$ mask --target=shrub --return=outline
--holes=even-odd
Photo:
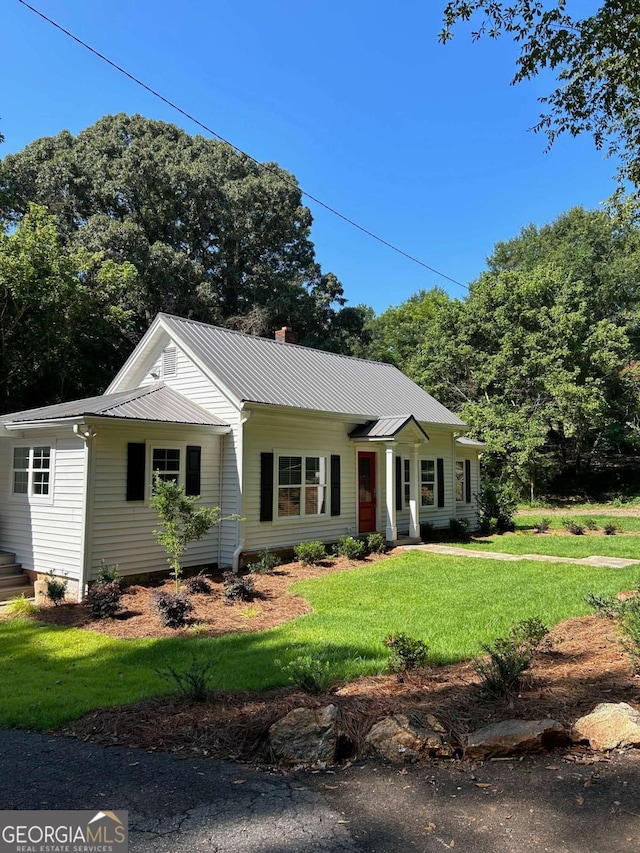
[[[280,661],[276,661],[291,682],[306,693],[314,695],[326,692],[331,684],[330,667],[329,661],[318,656],[309,654],[296,657],[285,665]]]
[[[258,559],[250,564],[248,568],[250,572],[258,574],[269,574],[273,573],[274,569],[281,565],[281,560],[279,556],[266,549],[260,554]]]
[[[226,604],[231,604],[240,601],[252,601],[255,596],[255,592],[254,588],[255,582],[255,578],[248,576],[242,576],[231,571],[227,571],[223,573],[224,589],[223,595]]]
[[[345,537],[341,537],[335,547],[335,552],[337,556],[341,556],[351,560],[356,560],[363,559],[366,555],[366,545],[364,541],[350,536]]]
[[[455,540],[464,540],[468,538],[469,532],[469,521],[465,518],[449,518],[449,530],[451,537]]]
[[[593,608],[597,615],[610,619],[614,619],[619,613],[621,608],[622,602],[614,596],[608,596],[596,594],[592,592],[588,592],[584,598],[584,600],[589,606]]]
[[[109,582],[102,582],[98,581],[91,586],[86,597],[86,601],[90,608],[92,615],[97,619],[112,618],[122,609],[121,599],[122,597],[122,588],[119,580],[113,580]]]
[[[534,653],[540,648],[548,634],[547,629],[538,618],[521,621],[511,628],[506,638],[497,638],[491,645],[482,645],[489,658],[476,662],[475,669],[481,680],[481,687],[485,693],[494,697],[507,697],[522,684],[522,674],[529,669]]]
[[[490,532],[494,524],[498,532],[512,531],[515,527],[514,516],[518,501],[513,488],[509,485],[489,481],[484,483],[476,497],[478,506],[480,529],[484,534]]]
[[[583,526],[575,521],[571,519],[563,519],[563,524],[565,528],[570,534],[575,535],[584,535],[585,530]]]
[[[387,550],[387,544],[383,534],[376,532],[374,532],[367,535],[366,540],[366,548],[369,554],[384,554]]]
[[[428,653],[428,645],[421,640],[410,637],[403,633],[392,635],[385,637],[384,644],[390,651],[388,666],[390,672],[404,672],[425,666]]]
[[[598,530],[598,525],[595,519],[590,516],[588,516],[582,519],[582,523],[585,528],[591,531],[595,531]]]
[[[541,534],[547,533],[551,525],[551,521],[548,517],[543,517],[540,521],[534,524],[534,529],[536,533]]]
[[[68,580],[62,580],[58,578],[50,571],[45,579],[47,590],[46,595],[49,600],[56,606],[63,602],[65,598],[68,584]]]
[[[23,618],[31,616],[37,613],[38,609],[34,603],[22,593],[21,595],[11,599],[6,605],[5,610],[8,616],[15,618]]]
[[[324,544],[320,541],[311,541],[302,543],[294,548],[294,553],[297,559],[305,565],[315,565],[322,561],[326,555],[326,549]]]
[[[108,583],[117,582],[122,588],[123,581],[119,573],[119,568],[118,564],[106,564],[103,559],[101,565],[98,571],[98,577],[97,579],[98,583]]]
[[[640,597],[635,597],[626,600],[620,609],[620,628],[623,635],[622,644],[629,655],[635,672],[640,674]]]
[[[204,571],[200,571],[197,575],[187,578],[183,584],[184,589],[190,594],[207,594],[211,593],[211,585],[208,580],[208,576]]]
[[[617,529],[615,525],[610,523],[606,523],[603,528],[603,534],[609,536],[617,534]]]
[[[209,661],[197,660],[194,655],[189,669],[183,671],[179,671],[170,666],[165,670],[157,669],[155,674],[171,683],[176,683],[179,692],[183,694],[190,703],[201,703],[206,701],[208,692],[213,688],[211,676],[212,665]]]
[[[434,524],[428,521],[420,522],[420,537],[423,542],[428,542],[432,540],[434,531]]]
[[[190,613],[193,612],[193,604],[187,597],[180,593],[159,592],[154,597],[154,604],[159,613],[161,622],[164,626],[176,629],[184,626]]]

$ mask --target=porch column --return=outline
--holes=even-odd
[[[421,487],[420,478],[420,469],[418,452],[419,448],[419,444],[413,444],[410,455],[411,476],[410,483],[410,501],[409,505],[410,515],[410,521],[409,536],[412,538],[419,538],[420,534],[419,525],[419,514]]]
[[[386,491],[385,495],[386,503],[386,538],[387,542],[395,542],[397,538],[396,507],[395,500],[395,445],[392,443],[386,443],[385,458],[386,456]]]

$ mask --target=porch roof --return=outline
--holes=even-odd
[[[358,426],[350,432],[350,437],[354,439],[393,439],[403,430],[411,424],[421,433],[424,438],[428,441],[429,437],[417,421],[413,415],[402,415],[404,416],[386,417],[377,419]]]

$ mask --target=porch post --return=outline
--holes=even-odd
[[[386,445],[385,455],[386,459],[386,491],[385,495],[386,503],[386,542],[395,542],[397,538],[395,493],[395,445],[389,441]]]
[[[411,471],[410,488],[410,501],[409,505],[410,513],[410,525],[409,534],[411,538],[419,538],[420,533],[419,528],[419,496],[421,492],[419,459],[418,454],[419,444],[414,444],[411,449],[410,458]]]

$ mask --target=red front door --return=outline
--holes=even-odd
[[[376,454],[372,452],[358,452],[358,459],[359,530],[359,534],[376,531]]]

